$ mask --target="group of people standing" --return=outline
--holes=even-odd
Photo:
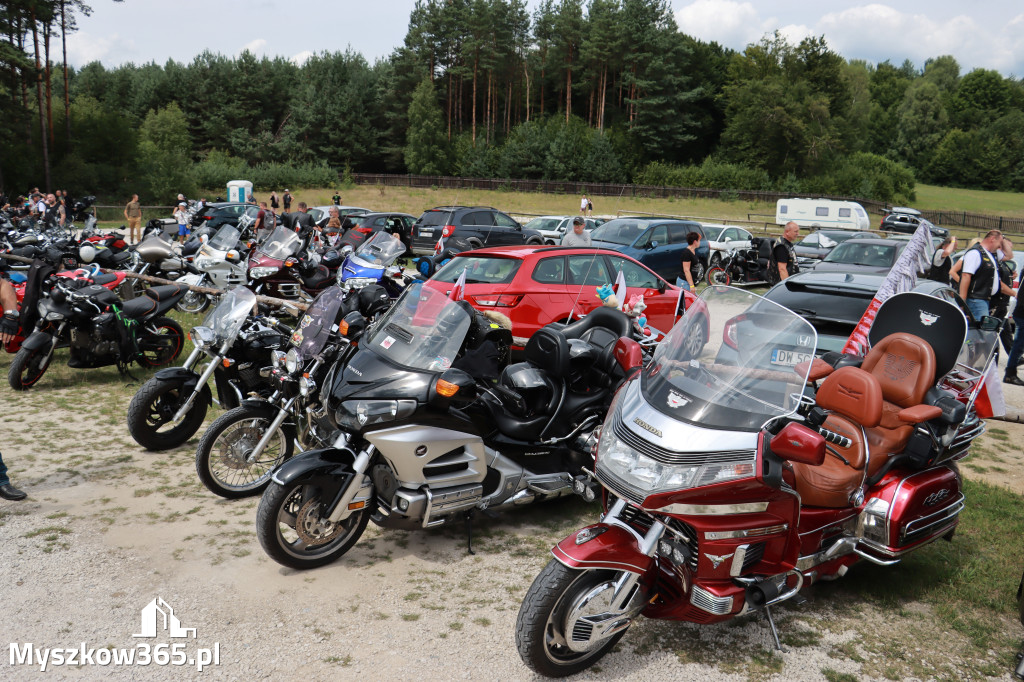
[[[52,193],[41,193],[38,188],[34,188],[27,194],[16,197],[12,203],[0,187],[0,210],[14,209],[19,216],[27,216],[34,219],[43,220],[63,227],[70,222],[72,211],[71,198],[69,193],[64,190],[57,190]]]

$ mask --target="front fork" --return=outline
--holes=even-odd
[[[252,451],[246,458],[246,463],[251,463],[255,462],[267,446],[276,430],[280,427],[290,412],[292,406],[297,398],[293,397],[286,400],[284,404],[279,407],[278,413],[267,429],[263,436]]]
[[[203,373],[199,378],[194,389],[184,404],[178,409],[173,418],[172,422],[176,423],[185,417],[190,410],[200,392],[221,362],[223,357],[226,353],[228,344],[224,343],[218,354],[212,356],[210,361]],[[204,352],[200,348],[194,348],[192,352],[184,364],[184,369],[193,369]]]
[[[618,519],[626,507],[626,502],[619,498],[601,521],[624,528],[638,538],[640,551],[647,556],[653,557],[657,550],[658,544],[666,529],[666,525],[656,519],[648,531],[643,536],[639,536],[633,528]],[[629,603],[633,594],[633,589],[641,577],[641,574],[630,571],[625,571],[617,580],[609,607],[612,612],[624,610]]]

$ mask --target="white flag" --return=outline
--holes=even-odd
[[[614,287],[615,295],[618,301],[620,310],[622,310],[626,302],[626,298],[628,291],[623,271],[619,270]]]
[[[464,289],[466,282],[466,269],[463,269],[461,273],[449,295],[449,299],[453,301],[459,301],[464,299]]]

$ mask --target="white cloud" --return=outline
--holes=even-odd
[[[771,32],[777,22],[772,18],[761,19],[757,10],[750,2],[737,2],[733,0],[697,0],[674,13],[677,23],[682,32],[708,42],[715,41],[725,46],[741,49],[749,43],[757,42],[767,32]]]
[[[303,65],[313,54],[313,52],[309,50],[304,50],[289,58],[289,61],[298,66]]]
[[[107,58],[113,55],[115,46],[121,51],[126,47],[134,48],[134,44],[129,41],[122,41],[117,34],[112,34],[102,38],[81,32],[77,32],[67,35],[68,63],[80,67],[93,61],[109,61]]]
[[[265,51],[267,43],[267,39],[257,38],[242,46],[238,54],[248,51],[256,56],[261,56]]]

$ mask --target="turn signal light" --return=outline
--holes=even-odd
[[[348,510],[356,510],[365,508],[366,504],[366,501],[360,501],[358,502],[352,502],[348,504]]]
[[[458,385],[455,384],[442,379],[439,379],[436,386],[436,390],[438,394],[444,397],[452,397],[457,393],[459,389]]]
[[[346,336],[349,329],[349,325],[347,321],[343,320],[338,325],[339,332],[342,336]]]

